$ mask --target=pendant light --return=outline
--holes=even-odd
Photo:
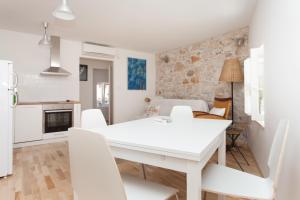
[[[43,46],[47,46],[49,47],[53,46],[51,44],[51,40],[47,33],[48,26],[48,22],[44,22],[43,24],[44,32],[42,39],[40,40],[38,44]]]
[[[67,2],[67,0],[62,0],[62,3],[55,9],[53,13],[52,13],[54,17],[64,20],[74,20],[75,18],[75,16],[69,6]]]

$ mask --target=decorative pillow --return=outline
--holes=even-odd
[[[217,115],[223,117],[225,113],[225,110],[227,109],[223,108],[218,108],[214,107],[208,112],[211,114]]]
[[[146,117],[159,116],[160,108],[160,106],[154,105],[150,105],[146,107],[144,116]]]

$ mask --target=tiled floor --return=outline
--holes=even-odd
[[[0,179],[0,200],[21,200],[69,200],[73,199],[72,195],[72,191],[70,183],[69,164],[67,143],[57,143],[53,144],[49,144],[22,148],[14,150],[14,175],[7,178]],[[180,199],[185,199],[185,175],[177,172],[149,166],[146,166],[147,179],[155,181],[178,188],[180,191]],[[122,160],[118,160],[117,162],[121,172],[137,175],[142,177],[141,164],[133,163]],[[258,175],[260,174],[258,170],[252,155],[247,149],[243,149],[244,152],[250,164],[248,167],[239,154],[234,153],[241,162],[244,169],[248,172]],[[229,153],[227,153],[227,165],[238,169],[238,166]],[[207,194],[206,200],[215,200],[217,195],[211,194]],[[211,160],[213,163],[216,159],[215,155]],[[230,200],[234,198],[226,198]]]

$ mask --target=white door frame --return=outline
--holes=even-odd
[[[114,123],[113,112],[114,107],[113,104],[114,101],[113,100],[114,97],[113,92],[113,85],[114,87],[113,80],[113,69],[115,62],[115,57],[108,58],[106,57],[101,57],[86,55],[83,54],[79,57],[79,61],[81,58],[86,59],[96,60],[103,61],[110,61],[112,62],[112,66],[109,66],[108,69],[110,88],[110,98],[109,115],[109,124],[113,124]],[[94,67],[94,69],[105,69],[102,67]]]

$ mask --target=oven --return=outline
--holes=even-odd
[[[43,105],[43,131],[44,135],[48,135],[48,136],[52,135],[63,136],[63,133],[67,131],[69,128],[73,126],[74,117],[73,115],[74,105],[72,104],[46,104],[48,105]]]

